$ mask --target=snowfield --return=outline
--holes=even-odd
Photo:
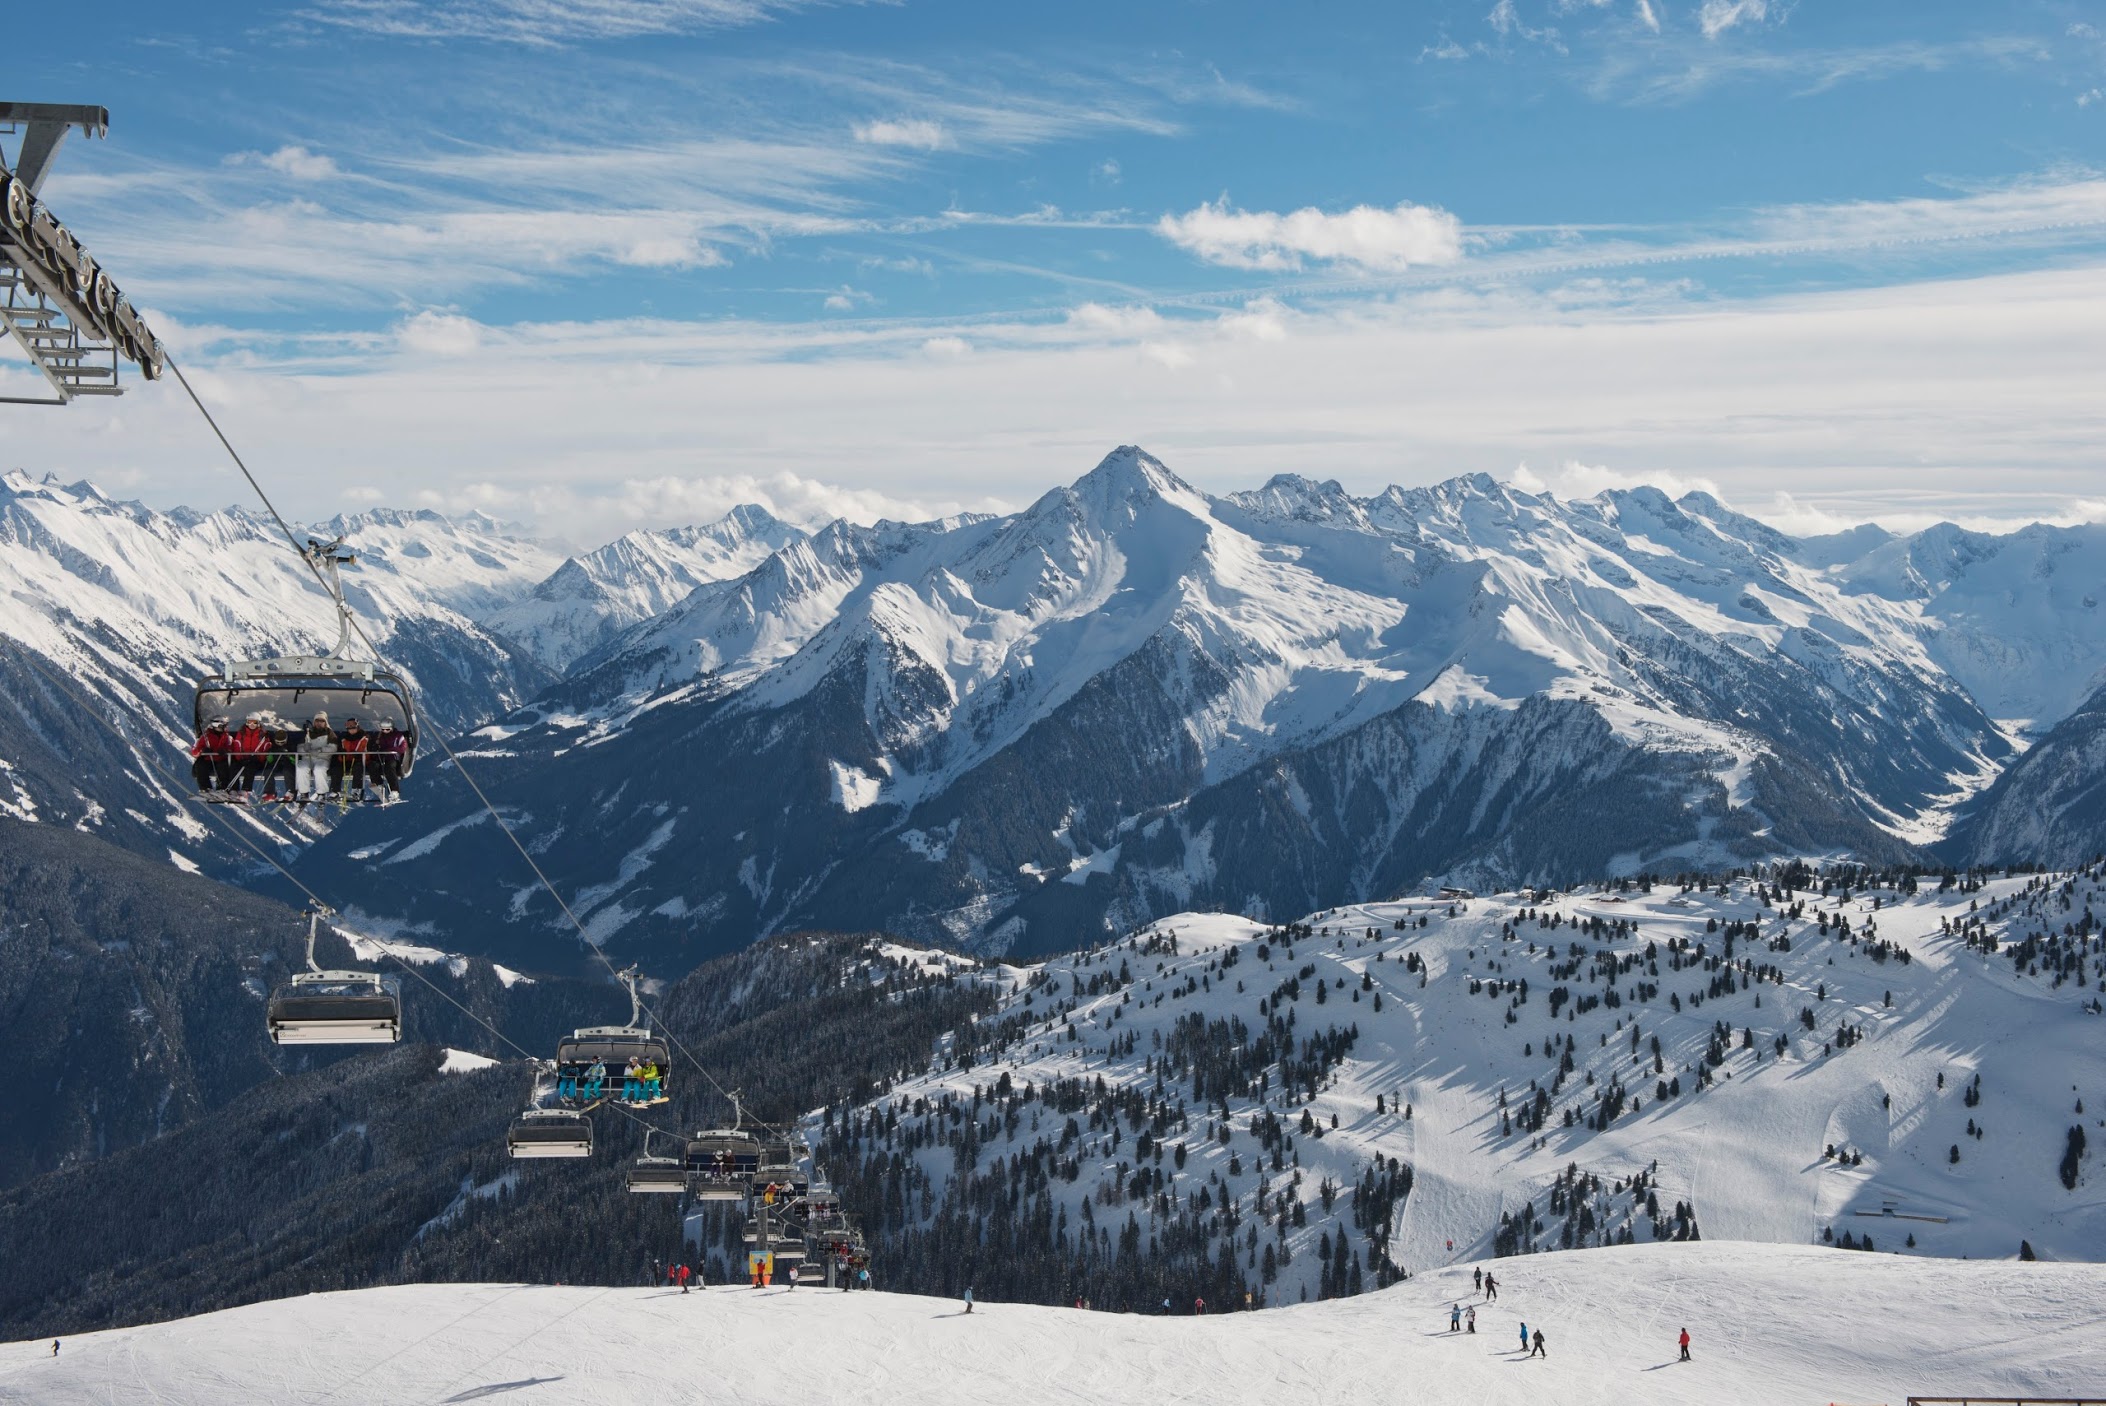
[[[668,1402],[837,1403],[914,1401],[919,1406],[1049,1403],[1482,1403],[1486,1406],[1642,1406],[1646,1403],[1896,1403],[1911,1394],[2094,1397],[2106,1383],[2106,1267],[1923,1260],[1804,1247],[1705,1243],[1587,1250],[1498,1262],[1499,1302],[1472,1298],[1469,1265],[1453,1266],[1360,1298],[1255,1313],[1162,1317],[984,1303],[968,1318],[954,1302],[902,1295],[729,1287],[688,1296],[656,1289],[431,1284],[311,1296],[67,1340],[55,1361],[47,1341],[0,1346],[0,1401],[52,1406],[144,1400],[178,1406],[290,1403],[536,1402],[647,1406]],[[1476,1336],[1447,1332],[1449,1303],[1479,1304]],[[1545,1332],[1547,1357],[1525,1360],[1516,1349],[1520,1320]],[[1676,1334],[1688,1328],[1694,1361],[1676,1362]]]

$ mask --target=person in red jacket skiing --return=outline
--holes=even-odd
[[[1690,1347],[1691,1339],[1686,1327],[1680,1330],[1679,1339],[1679,1361],[1691,1361]]]
[[[208,720],[206,729],[193,743],[189,753],[193,759],[192,774],[200,792],[210,797],[225,790],[231,775],[231,757],[232,738],[227,729],[228,719],[222,714]]]
[[[230,788],[237,799],[247,799],[255,784],[265,774],[270,746],[270,735],[263,725],[263,714],[250,714],[245,719],[242,727],[231,735],[229,746]]]
[[[355,716],[347,718],[343,731],[339,734],[337,762],[340,769],[341,781],[340,798],[346,802],[364,799],[367,785],[367,763],[371,739],[363,730],[359,719]]]

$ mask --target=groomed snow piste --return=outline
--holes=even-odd
[[[1161,1317],[984,1303],[968,1318],[954,1302],[894,1294],[724,1287],[688,1296],[647,1288],[427,1285],[300,1297],[170,1323],[69,1338],[55,1360],[48,1341],[0,1346],[0,1402],[233,1406],[237,1403],[576,1403],[580,1406],[660,1406],[666,1402],[841,1403],[910,1401],[925,1406],[1053,1402],[1226,1403],[1482,1403],[1486,1406],[1642,1406],[1646,1403],[1894,1403],[1910,1395],[2099,1396],[2106,1387],[2106,1266],[1934,1260],[1812,1248],[1709,1242],[1578,1251],[1495,1262],[1503,1287],[1497,1304],[1471,1298],[1470,1265],[1448,1267],[1365,1297],[1245,1314]],[[1476,1336],[1447,1332],[1448,1305],[1479,1303]],[[1516,1349],[1521,1319],[1545,1332],[1547,1357],[1527,1360]],[[1676,1333],[1688,1327],[1694,1361],[1676,1362]]]

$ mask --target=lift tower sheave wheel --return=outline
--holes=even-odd
[[[0,135],[20,135],[12,166],[0,147],[0,328],[24,351],[55,393],[44,397],[0,396],[0,402],[65,405],[79,395],[120,395],[119,361],[133,361],[147,380],[158,379],[166,365],[161,343],[107,272],[38,195],[64,137],[76,128],[92,138],[106,134],[108,110],[95,106],[0,102]]]

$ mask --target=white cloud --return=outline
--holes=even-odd
[[[1744,23],[1759,24],[1767,18],[1770,0],[1704,0],[1699,12],[1699,24],[1705,38],[1715,38],[1720,34]]]
[[[387,496],[379,488],[368,485],[355,485],[344,488],[339,495],[342,500],[349,503],[361,505],[372,505],[385,502]]]
[[[1458,61],[1468,59],[1470,51],[1449,37],[1444,35],[1438,45],[1421,47],[1420,59],[1432,58],[1445,61]]]
[[[939,122],[920,119],[880,120],[854,124],[852,132],[856,142],[874,145],[902,147],[930,151],[954,147],[956,142]]]
[[[972,344],[964,338],[953,335],[942,335],[926,338],[920,348],[929,357],[941,360],[952,360],[964,357],[972,352]]]
[[[1163,326],[1163,318],[1153,309],[1142,305],[1115,307],[1088,301],[1066,312],[1066,320],[1069,325],[1085,332],[1113,337],[1133,337],[1155,332]]]
[[[1092,169],[1092,178],[1104,184],[1118,185],[1122,178],[1122,166],[1116,159],[1106,158],[1095,165]]]
[[[456,314],[424,310],[396,325],[395,335],[398,345],[407,352],[441,356],[466,356],[482,347],[482,327],[472,319]]]
[[[1287,213],[1232,210],[1225,196],[1180,215],[1164,215],[1156,225],[1157,234],[1206,261],[1223,266],[1261,270],[1301,269],[1304,258],[1373,270],[1400,271],[1413,265],[1453,263],[1462,257],[1461,223],[1452,213],[1433,207],[1402,203],[1389,210],[1363,205],[1335,215],[1311,207]]]
[[[1242,309],[1222,313],[1216,320],[1216,329],[1227,336],[1268,342],[1284,340],[1287,335],[1286,321],[1288,310],[1284,304],[1272,298],[1260,298],[1245,304]]]
[[[957,501],[929,501],[826,482],[788,472],[760,475],[747,473],[688,476],[670,475],[624,480],[609,495],[614,521],[625,523],[691,523],[715,520],[739,504],[757,504],[783,520],[811,529],[838,519],[867,524],[882,520],[919,521],[967,510],[968,505]],[[983,500],[971,507],[981,511],[1007,506]]]
[[[1150,340],[1140,343],[1139,353],[1147,359],[1172,370],[1180,369],[1191,364],[1195,358],[1188,346],[1172,341]]]
[[[2094,87],[2079,95],[2076,101],[2079,108],[2087,108],[2102,101],[2106,101],[2106,88]]]
[[[320,181],[338,177],[342,173],[332,158],[299,145],[285,145],[269,153],[254,151],[240,152],[226,158],[225,164],[232,166],[256,166],[303,181]]]
[[[826,296],[823,302],[824,308],[829,311],[848,312],[875,301],[874,296],[867,292],[844,284],[837,290]]]
[[[1712,478],[1683,475],[1659,468],[1636,471],[1624,471],[1605,465],[1567,460],[1550,474],[1546,485],[1532,473],[1529,477],[1561,498],[1572,499],[1587,498],[1606,491],[1650,486],[1658,488],[1674,499],[1694,490],[1720,497],[1720,485]]]
[[[1649,0],[1636,0],[1635,13],[1638,20],[1652,33],[1657,34],[1662,30],[1659,19]]]

